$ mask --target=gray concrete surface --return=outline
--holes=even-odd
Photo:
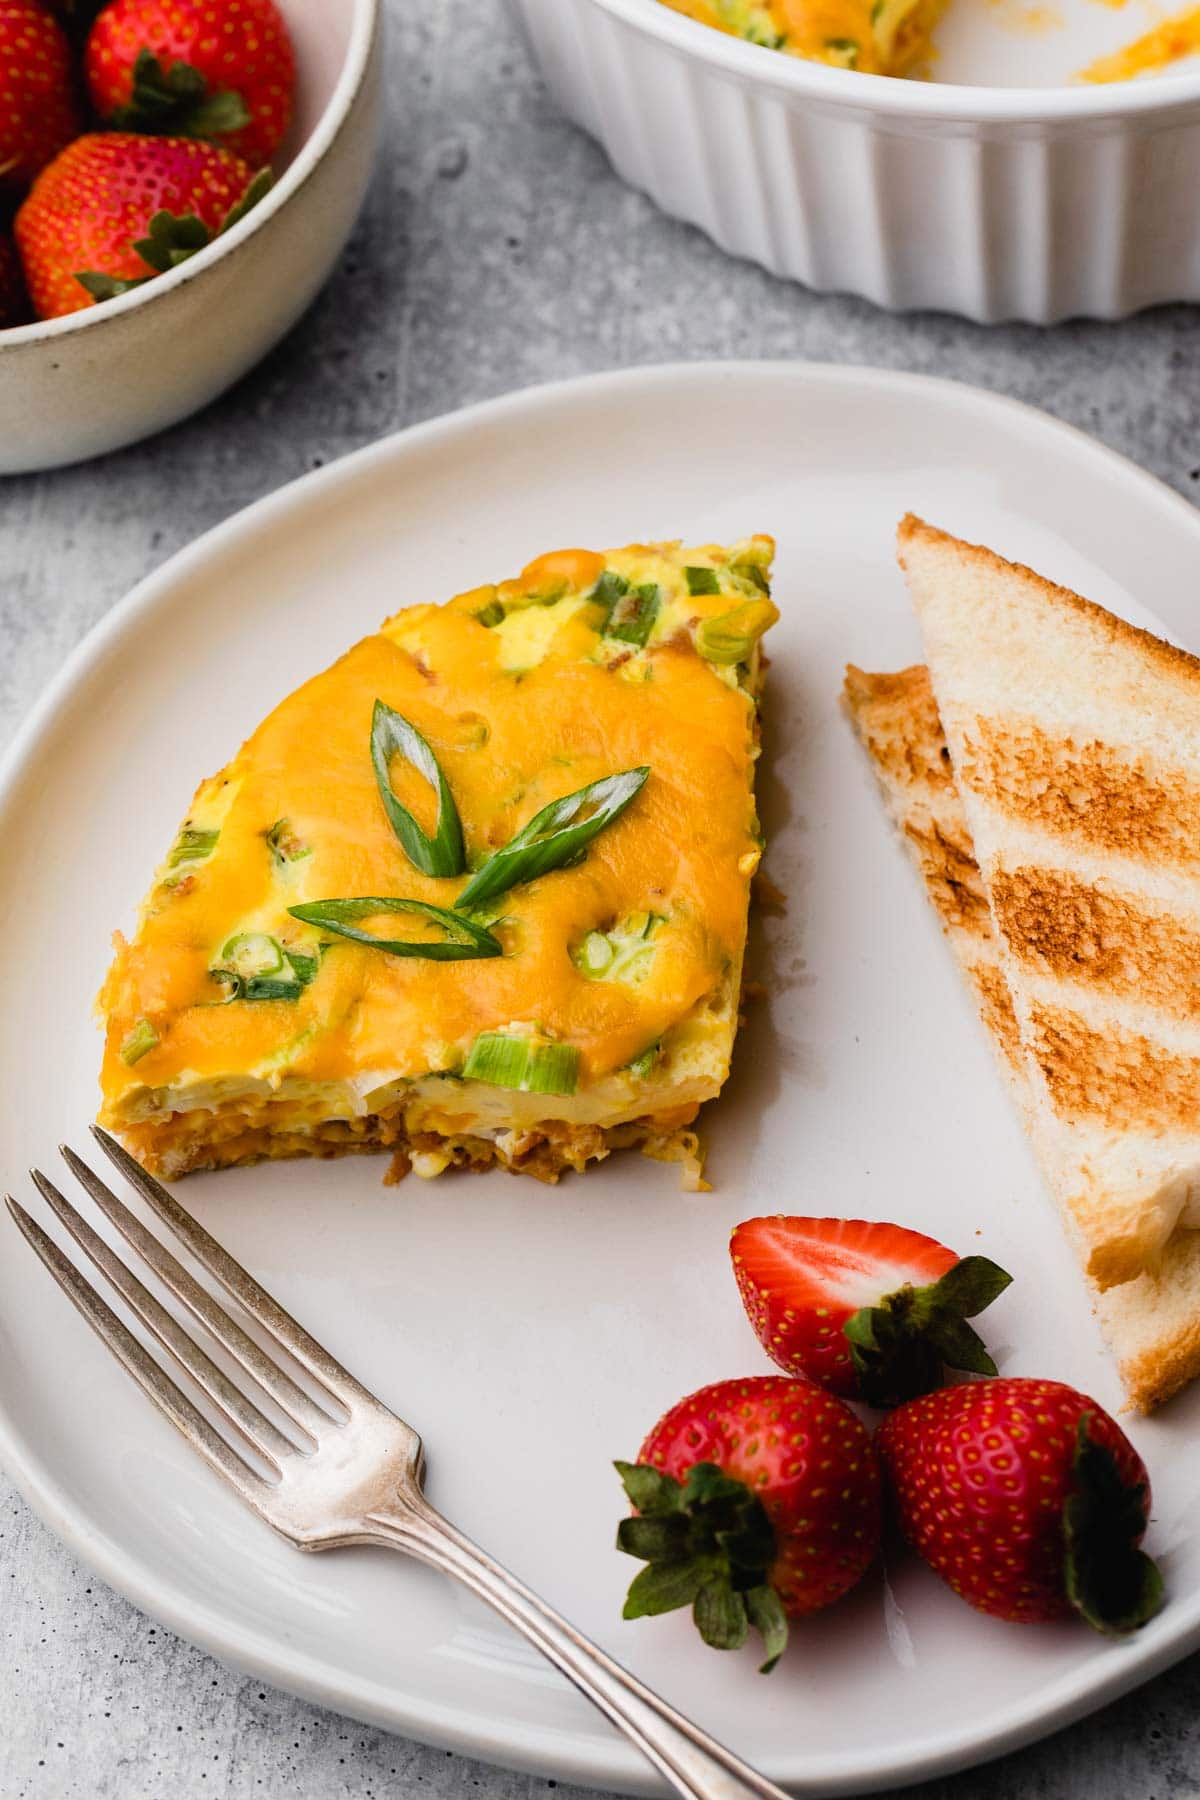
[[[1200,312],[1169,308],[1124,324],[984,330],[943,317],[890,318],[857,301],[816,297],[730,262],[694,232],[667,221],[616,181],[598,151],[561,120],[523,57],[498,0],[390,0],[390,127],[373,190],[341,270],[305,320],[257,372],[203,415],[156,441],[86,467],[0,484],[0,739],[4,739],[76,641],[130,585],[201,531],[298,474],[398,427],[519,385],[620,365],[720,356],[782,356],[933,371],[1020,396],[1086,429],[1193,497],[1200,496]],[[284,1794],[306,1800],[410,1794],[522,1800],[548,1786],[370,1731],[232,1674],[135,1611],[77,1564],[0,1479],[0,1800],[63,1796],[131,1800],[167,1793],[241,1800]],[[914,1791],[926,1800],[1177,1800],[1200,1794],[1200,1657],[1087,1723],[994,1766]]]

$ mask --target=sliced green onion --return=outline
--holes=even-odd
[[[605,570],[598,579],[591,595],[592,600],[604,607],[606,615],[611,614],[613,608],[621,597],[629,592],[630,584],[627,578],[615,571]]]
[[[825,39],[825,49],[833,53],[839,66],[852,69],[856,65],[861,46],[855,39],[835,37]]]
[[[253,977],[273,975],[284,967],[284,951],[276,938],[262,933],[239,933],[227,940],[220,952],[220,966],[247,981]]]
[[[641,648],[646,645],[661,608],[661,591],[656,583],[648,583],[630,589],[617,600],[610,613],[605,629],[605,636]]]
[[[461,823],[452,794],[430,746],[410,722],[377,699],[375,704],[371,735],[371,755],[380,795],[393,830],[412,864],[427,875],[442,877],[459,875],[465,869]],[[438,813],[434,837],[430,838],[392,790],[389,771],[392,756],[398,751],[428,782],[438,795]]]
[[[749,659],[757,642],[765,632],[780,616],[778,610],[769,599],[744,601],[729,612],[701,622],[696,633],[697,648],[706,659],[717,664],[732,665]]]
[[[239,933],[230,938],[222,948],[219,963],[209,969],[210,978],[230,988],[222,1005],[235,1000],[262,1001],[281,999],[295,1001],[315,978],[320,966],[320,955],[311,956],[285,949],[278,939],[263,933]]]
[[[627,1065],[630,1072],[641,1078],[646,1078],[652,1073],[658,1062],[661,1054],[661,1040],[656,1040]]]
[[[311,847],[294,833],[288,818],[279,819],[264,835],[266,842],[276,866],[283,867],[312,855]]]
[[[168,859],[168,866],[173,869],[183,865],[207,859],[215,850],[220,834],[218,829],[205,830],[187,827],[180,831]]]
[[[644,766],[601,779],[546,806],[505,846],[496,852],[471,879],[455,901],[456,911],[476,907],[517,885],[581,859],[592,839],[623,812],[643,786],[651,770]]]
[[[491,628],[503,622],[506,615],[503,604],[498,600],[491,600],[474,615],[476,621],[485,627]]]
[[[464,1079],[472,1079],[507,1088],[538,1093],[569,1095],[577,1091],[580,1051],[573,1046],[511,1034],[490,1032],[481,1034],[473,1044],[462,1072]]]
[[[320,955],[309,956],[290,950],[286,952],[286,959],[297,979],[304,986],[311,984],[319,971],[320,963]]]
[[[333,932],[339,936],[392,955],[442,961],[478,959],[503,955],[502,945],[487,929],[453,911],[408,898],[388,897],[327,899],[288,909],[293,917]],[[357,928],[356,922],[382,913],[413,915],[433,921],[446,933],[444,942],[424,942],[401,939],[384,939]]]
[[[588,934],[580,948],[578,959],[578,965],[585,974],[593,977],[602,975],[612,962],[614,955],[614,950],[609,938],[596,930]]]
[[[719,594],[721,590],[716,571],[709,566],[686,566],[685,571],[689,594],[694,596]]]
[[[148,1020],[143,1017],[131,1030],[123,1040],[119,1053],[122,1061],[128,1066],[132,1066],[148,1053],[157,1047],[160,1041],[156,1032]]]
[[[649,941],[656,926],[664,922],[660,914],[641,912],[629,916],[607,933],[592,931],[584,939],[573,958],[581,973],[590,980],[619,981],[636,984],[648,974],[654,955],[654,948]]]

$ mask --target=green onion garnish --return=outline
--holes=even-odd
[[[590,980],[621,981],[637,985],[649,972],[655,949],[650,941],[656,927],[664,922],[662,916],[654,913],[643,912],[630,915],[606,933],[595,930],[588,933],[574,954],[573,959],[582,974]]]
[[[295,1001],[316,976],[321,958],[287,950],[277,938],[263,933],[237,933],[225,942],[219,954],[219,962],[209,969],[210,978],[230,988],[224,1003],[235,1000],[262,1001],[281,999]]]
[[[641,648],[647,643],[661,606],[661,594],[657,583],[648,583],[630,589],[617,600],[610,613],[605,629],[605,636]]]
[[[464,1079],[473,1079],[494,1085],[527,1092],[572,1095],[577,1089],[580,1054],[576,1047],[512,1034],[489,1032],[480,1035],[473,1044],[462,1072]]]
[[[615,571],[606,570],[599,577],[591,595],[592,600],[604,607],[606,614],[610,614],[619,599],[629,592],[630,584],[626,577]]]
[[[333,932],[339,936],[392,955],[442,961],[469,960],[503,955],[502,945],[487,929],[453,911],[412,899],[393,897],[365,897],[321,900],[288,909],[293,917]],[[446,933],[444,942],[381,938],[357,928],[356,922],[382,913],[414,915],[433,921]]]
[[[375,705],[371,733],[371,754],[379,792],[393,830],[412,864],[427,875],[442,877],[459,875],[465,867],[461,824],[452,793],[429,745],[412,724],[377,698]],[[389,770],[392,756],[398,752],[427,780],[439,797],[435,836],[429,837],[392,790]]]
[[[159,1037],[148,1019],[142,1018],[126,1036],[122,1043],[119,1053],[122,1061],[128,1066],[132,1066],[159,1044]]]
[[[505,616],[505,608],[499,600],[492,600],[483,606],[474,616],[478,623],[487,628],[491,628],[503,622]]]
[[[860,47],[858,41],[848,38],[834,37],[825,39],[825,48],[835,54],[838,60],[838,65],[848,68],[854,68],[858,58]]]
[[[212,854],[216,847],[220,834],[218,829],[204,830],[189,827],[180,831],[168,859],[168,866],[173,869],[183,865],[204,860]]]
[[[307,857],[312,854],[311,846],[305,843],[293,830],[287,817],[279,819],[264,835],[276,867],[283,867]]]
[[[623,812],[644,785],[651,770],[644,766],[598,780],[546,806],[505,846],[496,852],[471,879],[454,903],[457,911],[474,908],[519,884],[580,860],[591,840]]]
[[[630,1072],[644,1079],[652,1073],[661,1055],[661,1040],[657,1040],[627,1065]]]
[[[220,967],[246,980],[259,976],[273,975],[284,967],[284,951],[276,938],[262,933],[239,933],[227,940],[220,952]]]
[[[769,599],[744,601],[729,612],[701,622],[696,633],[697,648],[706,659],[717,664],[730,665],[749,660],[755,645],[764,633],[779,617],[779,611]]]
[[[689,594],[693,596],[706,595],[717,595],[721,591],[719,581],[715,570],[706,566],[686,566],[685,571]]]

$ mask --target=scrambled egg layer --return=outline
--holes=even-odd
[[[148,1165],[168,1175],[265,1156],[390,1147],[421,1173],[497,1161],[549,1178],[623,1142],[694,1162],[694,1140],[677,1137],[726,1077],[734,1034],[750,884],[762,849],[753,798],[761,633],[776,615],[767,595],[771,540],[759,537],[728,548],[637,545],[604,554],[571,549],[538,558],[516,580],[402,611],[276,707],[227,767],[203,785],[143,905],[132,942],[121,940],[99,1001],[106,1025],[102,1117]],[[376,700],[408,719],[429,743],[459,807],[469,868],[477,868],[548,803],[614,773],[647,765],[651,773],[630,806],[590,842],[583,860],[514,887],[497,900],[489,923],[504,955],[455,962],[389,955],[294,919],[289,908],[333,897],[401,896],[451,909],[467,878],[424,875],[405,856],[384,810],[369,751]],[[527,1034],[576,1053],[573,1092],[526,1092],[463,1076],[473,1043],[487,1032]],[[656,612],[643,644],[613,632],[613,586],[655,593]],[[433,790],[398,756],[389,768],[393,791],[431,833],[437,806]],[[220,972],[233,945],[273,945],[267,979],[233,986]],[[392,935],[441,937],[433,925],[391,917]]]
[[[672,9],[726,33],[801,58],[869,73],[900,76],[916,72],[931,59],[931,36],[943,9],[944,0],[663,0]]]

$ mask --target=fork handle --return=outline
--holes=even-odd
[[[421,1499],[421,1504],[371,1515],[369,1540],[402,1550],[458,1580],[487,1603],[547,1657],[637,1747],[685,1800],[788,1800],[785,1794],[629,1673]]]

